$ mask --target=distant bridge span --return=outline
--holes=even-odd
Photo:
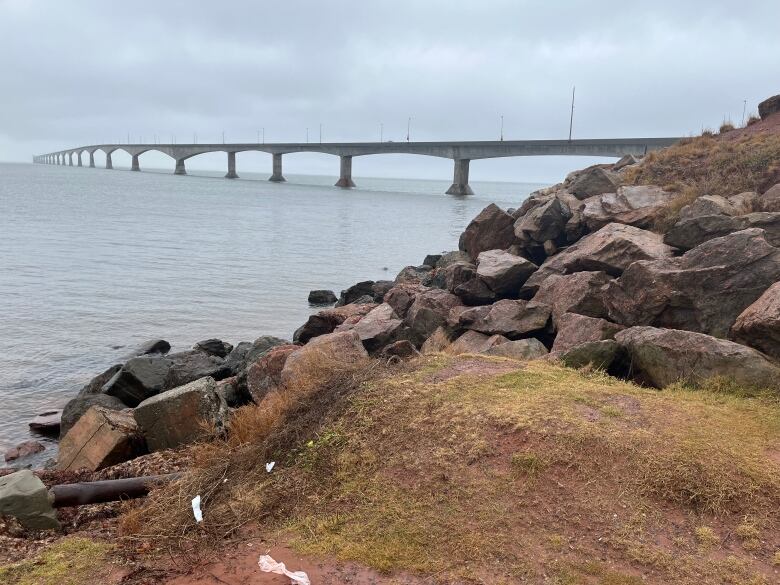
[[[619,158],[625,155],[644,156],[647,152],[672,145],[681,138],[624,138],[618,139],[537,140],[501,141],[398,142],[336,143],[275,143],[185,144],[106,144],[86,146],[33,156],[34,163],[74,166],[73,157],[77,158],[77,166],[83,166],[82,154],[89,153],[89,167],[95,167],[94,154],[99,149],[106,154],[106,169],[113,169],[111,156],[114,151],[123,150],[132,157],[131,171],[140,171],[139,156],[147,151],[160,151],[175,160],[174,174],[186,175],[185,160],[200,154],[215,152],[227,152],[227,178],[237,178],[235,156],[237,152],[258,151],[271,154],[273,163],[270,181],[285,182],[282,172],[282,155],[300,152],[326,153],[340,157],[340,176],[336,186],[347,188],[355,187],[352,177],[352,158],[358,156],[398,153],[448,158],[454,161],[453,185],[447,190],[448,194],[466,195],[473,193],[468,182],[470,160],[520,156],[546,156],[561,155],[607,157]]]

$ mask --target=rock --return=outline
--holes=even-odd
[[[524,241],[531,240],[541,244],[547,240],[555,240],[561,236],[568,221],[572,216],[572,211],[559,197],[553,197],[546,202],[532,209],[519,218],[514,225],[514,233],[517,238]]]
[[[756,201],[757,211],[770,212],[780,212],[780,184],[776,184],[765,192]]]
[[[407,340],[399,340],[385,346],[382,350],[380,355],[384,358],[388,358],[394,356],[404,359],[410,359],[421,355],[411,342]]]
[[[550,274],[562,274],[585,271],[603,271],[612,276],[619,276],[628,266],[637,261],[672,257],[673,249],[662,242],[662,236],[639,228],[617,223],[613,223],[605,226],[596,232],[585,237],[571,246],[545,261],[523,286],[522,292],[535,294],[541,284]]]
[[[534,338],[529,338],[512,341],[508,341],[494,346],[484,352],[488,355],[506,357],[521,360],[532,360],[542,357],[548,353],[546,347],[538,340]]]
[[[46,435],[58,435],[60,430],[62,414],[62,409],[54,409],[40,413],[28,423],[30,429],[38,433]]]
[[[307,384],[309,377],[316,374],[316,370],[324,366],[331,368],[355,363],[367,358],[368,354],[363,345],[358,334],[354,331],[346,331],[328,334],[314,338],[301,348],[288,356],[281,373],[281,382],[286,386],[293,387],[299,384]]]
[[[476,267],[473,263],[467,262],[454,262],[441,269],[437,269],[437,273],[434,281],[442,280],[441,287],[453,293],[461,284],[466,283],[476,277],[477,272]]]
[[[249,367],[247,374],[247,388],[252,400],[256,403],[260,402],[266,394],[277,389],[281,384],[281,374],[288,358],[292,353],[302,348],[296,345],[283,345],[272,348]]]
[[[216,391],[216,381],[210,377],[205,377],[179,387],[169,390],[145,400],[136,407],[133,414],[140,430],[146,440],[149,450],[154,451],[168,449],[195,442],[209,436],[211,427],[216,432],[224,431],[227,415],[227,406],[221,396]]]
[[[419,293],[410,307],[403,322],[409,329],[410,340],[417,346],[421,345],[438,327],[446,324],[447,317],[451,308],[461,304],[459,298],[453,294],[440,289],[428,289]]]
[[[750,209],[741,208],[735,205],[725,197],[710,195],[706,195],[697,198],[694,202],[680,209],[679,218],[683,220],[715,215],[723,215],[732,216],[745,214],[750,212]]]
[[[229,408],[237,408],[250,403],[251,399],[245,385],[241,385],[238,375],[223,379],[216,383],[216,392],[224,401]]]
[[[293,338],[293,342],[304,344],[315,337],[333,332],[337,326],[341,325],[348,318],[357,316],[362,317],[374,308],[375,304],[348,304],[330,309],[326,309],[310,316],[305,324],[295,331]]]
[[[347,305],[354,302],[357,299],[366,295],[373,297],[374,293],[373,287],[376,282],[369,280],[357,283],[342,291],[336,306],[339,307]]]
[[[4,456],[5,461],[8,462],[14,461],[21,458],[25,458],[41,452],[45,450],[44,445],[37,441],[29,440],[18,444],[15,446],[5,451]]]
[[[219,339],[213,338],[197,342],[193,348],[195,350],[201,351],[224,359],[233,349],[232,345]]]
[[[78,396],[83,396],[89,394],[100,394],[104,385],[119,371],[122,369],[122,364],[117,364],[110,367],[106,370],[93,378],[78,392]]]
[[[630,154],[627,154],[620,158],[612,167],[612,171],[615,172],[623,169],[627,167],[638,163],[640,159]]]
[[[775,95],[759,103],[758,108],[759,115],[762,120],[767,118],[780,110],[780,95]]]
[[[616,281],[609,284],[605,300],[610,320],[623,325],[649,325],[700,332],[719,337],[725,337],[739,314],[759,298],[764,291],[780,279],[780,250],[768,244],[761,229],[748,229],[710,240],[676,258],[634,262]]]
[[[373,301],[377,303],[382,303],[384,296],[397,284],[393,281],[389,280],[379,280],[381,281],[376,281],[372,287],[372,291]]]
[[[558,246],[554,240],[548,240],[543,243],[543,249],[546,256],[552,256],[558,252]]]
[[[105,394],[86,394],[78,396],[67,403],[62,412],[59,435],[61,440],[83,415],[93,406],[99,406],[108,410],[122,410],[127,407],[119,398]]]
[[[622,357],[623,348],[614,340],[608,339],[606,340],[590,341],[575,345],[561,352],[554,352],[550,355],[558,355],[558,359],[566,366],[572,368],[582,368],[586,366],[590,366],[597,369],[610,371],[614,363]]]
[[[441,260],[442,256],[441,254],[428,254],[425,258],[422,264],[429,266],[432,268],[436,268],[439,261]]]
[[[453,292],[458,296],[465,305],[474,306],[491,304],[497,300],[498,296],[488,286],[482,279],[475,277],[466,282],[456,286]]]
[[[401,270],[401,271],[397,276],[395,280],[395,284],[406,283],[423,283],[430,275],[432,268],[427,265],[423,265],[419,266],[408,266]]]
[[[499,297],[516,297],[521,287],[525,282],[538,268],[535,264],[526,259],[501,250],[489,250],[478,254],[476,275]]]
[[[572,313],[565,313],[557,318],[557,327],[558,331],[552,348],[552,352],[564,352],[576,346],[589,342],[613,339],[615,334],[625,328],[623,326],[598,318]]]
[[[501,335],[488,335],[471,330],[465,332],[446,348],[445,352],[454,354],[471,353],[483,353],[496,346],[509,341],[507,338]]]
[[[331,305],[336,303],[338,299],[332,290],[319,289],[310,291],[308,297],[308,303],[315,305]]]
[[[163,390],[179,387],[205,377],[211,377],[218,381],[233,374],[225,364],[225,360],[215,355],[210,355],[202,351],[192,350],[167,355],[172,364],[165,379]]]
[[[261,336],[251,343],[247,342],[241,342],[232,350],[225,360],[225,367],[230,370],[231,375],[237,375],[241,373],[250,365],[256,361],[272,348],[278,346],[291,344],[289,341],[273,336]]]
[[[613,279],[604,272],[600,271],[585,271],[572,274],[562,275],[553,274],[543,281],[532,301],[551,306],[553,319],[556,325],[559,318],[566,312],[576,313],[593,317],[605,317],[607,312],[604,302],[604,296],[608,285]]]
[[[384,303],[373,309],[366,315],[355,325],[351,327],[359,336],[363,344],[367,351],[373,352],[396,340],[402,326],[402,321],[396,314],[391,305]]]
[[[119,398],[126,406],[135,406],[148,397],[158,393],[165,388],[165,381],[173,362],[167,357],[156,356],[152,357],[144,356],[131,359],[103,386],[103,393]]]
[[[0,477],[0,515],[14,517],[18,519],[24,528],[31,530],[59,529],[60,525],[56,517],[47,488],[40,479],[29,470],[25,469]]]
[[[544,329],[547,324],[551,311],[549,306],[543,304],[521,300],[511,300],[505,299],[488,306],[475,307],[461,312],[458,319],[458,323],[460,327],[489,335],[499,334],[511,339],[515,339],[530,332]]]
[[[384,296],[383,302],[389,304],[397,315],[402,318],[405,317],[408,311],[418,294],[428,289],[422,285],[416,284],[405,283],[393,286]]]
[[[658,215],[659,211],[667,206],[674,197],[674,193],[668,192],[656,186],[624,186],[617,189],[617,193],[608,193],[587,199],[582,212],[583,221],[591,231],[595,231],[610,223],[620,223],[642,228],[648,227]]]
[[[731,338],[736,341],[755,348],[776,359],[780,359],[780,281],[771,286],[753,303],[746,308],[737,318],[731,329]]]
[[[727,235],[734,232],[752,228],[764,229],[767,241],[774,246],[780,246],[780,213],[761,212],[738,216],[714,215],[695,217],[678,221],[664,236],[665,243],[683,250],[689,250],[709,240]]]
[[[146,445],[139,431],[132,413],[128,410],[122,411],[109,410],[98,406],[93,406],[82,416],[60,441],[57,469],[72,471],[83,469],[95,471],[129,460],[146,453]]]
[[[776,388],[780,379],[780,368],[772,363],[762,354],[755,350],[733,342],[696,332],[640,326],[629,328],[616,334],[614,339],[627,350],[635,374],[646,383],[661,388],[677,382],[696,384],[713,377],[725,377],[748,387]]]
[[[459,250],[457,251],[447,252],[443,254],[437,263],[436,268],[442,269],[446,267],[455,262],[459,262],[472,263],[471,257],[465,252]]]
[[[352,304],[357,305],[370,305],[375,306],[376,304],[373,296],[369,295],[364,295],[354,300]]]
[[[139,356],[151,354],[159,354],[163,355],[168,353],[170,351],[171,347],[170,343],[161,339],[152,339],[140,345],[135,352],[135,356]]]
[[[459,249],[468,254],[470,261],[475,261],[481,252],[494,249],[507,249],[516,242],[514,227],[515,219],[497,206],[491,203],[478,214],[469,224],[461,236],[459,243]]]
[[[574,180],[567,186],[567,190],[576,197],[581,200],[606,193],[614,193],[620,184],[620,178],[612,173],[599,166],[594,166],[579,172]]]

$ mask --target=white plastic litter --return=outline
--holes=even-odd
[[[195,519],[197,523],[202,522],[203,518],[201,508],[200,509],[201,498],[198,494],[192,501],[192,507]]]
[[[271,472],[275,465],[275,462],[271,461],[273,462],[267,463],[265,465],[266,470],[269,474]]]
[[[285,564],[274,560],[271,556],[263,555],[259,559],[258,564],[262,572],[268,572],[283,575],[285,575],[291,579],[293,584],[298,585],[311,585],[308,575],[304,571],[291,572],[287,570]]]

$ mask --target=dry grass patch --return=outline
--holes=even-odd
[[[242,522],[254,522],[302,551],[359,562],[382,571],[411,571],[432,577],[432,582],[465,580],[481,583],[540,582],[546,574],[566,583],[745,583],[766,574],[780,542],[776,529],[780,522],[780,467],[765,455],[780,438],[780,410],[775,399],[680,388],[662,392],[644,389],[597,372],[579,372],[544,362],[521,363],[501,358],[435,355],[422,358],[411,367],[350,378],[350,391],[334,397],[330,382],[300,404],[321,409],[308,423],[299,407],[285,410],[284,423],[261,439],[262,445],[230,447],[221,467],[197,469],[191,478],[158,494],[135,516],[154,526],[157,537],[195,539],[198,533],[190,516],[189,497],[206,493],[204,530],[218,534]],[[747,519],[760,519],[765,541],[750,555],[732,538],[737,562],[718,561],[710,548],[687,545],[697,527],[710,526],[720,534],[732,532]],[[246,469],[247,454],[257,467],[263,465],[272,452],[279,466],[273,474],[244,472],[235,479],[236,469]],[[181,505],[186,522],[160,507]],[[160,512],[166,529],[160,530]]]
[[[108,555],[113,547],[105,543],[83,538],[67,538],[54,543],[37,557],[0,568],[0,583],[7,585],[84,585],[99,577],[104,570]]]

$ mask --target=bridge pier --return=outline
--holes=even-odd
[[[269,181],[276,182],[285,182],[286,180],[282,173],[282,153],[273,153],[273,170],[272,175],[269,179]]]
[[[454,159],[454,176],[453,183],[446,192],[446,194],[457,195],[472,195],[474,194],[468,183],[469,177],[469,159]]]
[[[228,171],[224,178],[233,179],[239,178],[236,172],[236,152],[227,152],[228,160]]]
[[[82,167],[83,166],[82,159],[82,153],[80,150],[77,154],[77,165],[78,167]]]
[[[353,188],[356,186],[352,179],[352,156],[340,156],[340,177],[335,186],[343,188]]]
[[[91,168],[95,168],[94,153],[94,151],[90,151],[89,154],[89,167]]]
[[[73,166],[73,153],[71,152],[72,153],[68,153],[68,166]]]
[[[185,160],[186,159],[176,159],[176,164],[174,172],[175,175],[186,175]]]
[[[131,170],[134,171],[140,171],[139,156],[139,155],[135,154],[137,155],[132,155]]]
[[[105,168],[111,170],[113,169],[112,159],[111,152],[107,152],[109,153],[106,153],[106,161]]]

